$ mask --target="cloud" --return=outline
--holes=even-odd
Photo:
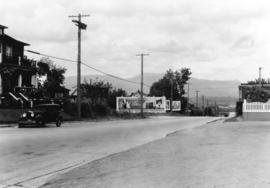
[[[269,63],[270,57],[268,51],[270,44],[269,34],[270,30],[269,2],[265,0],[240,0],[236,1],[228,0],[176,0],[150,0],[146,1],[106,0],[93,1],[49,0],[45,1],[37,0],[18,0],[8,1],[0,0],[1,4],[0,9],[1,14],[0,23],[9,27],[6,33],[13,37],[31,44],[29,48],[52,55],[76,59],[77,51],[77,29],[67,16],[80,13],[92,15],[82,20],[88,25],[87,30],[82,31],[82,57],[84,61],[104,71],[124,77],[129,77],[140,72],[139,59],[135,55],[143,52],[152,54],[145,61],[145,71],[161,73],[170,68],[179,68],[183,66],[192,68],[193,76],[209,78],[250,80],[248,73],[238,75],[236,69],[243,68],[248,72],[253,72],[257,65],[265,66],[265,70],[270,69]],[[58,63],[68,68],[67,75],[76,75],[76,66],[62,62]],[[84,68],[83,74],[96,73],[90,69]],[[217,70],[222,73],[217,75]]]

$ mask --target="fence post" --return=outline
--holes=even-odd
[[[242,106],[242,107],[243,110],[241,111],[246,112],[246,99],[244,99]]]

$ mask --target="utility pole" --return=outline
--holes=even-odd
[[[189,83],[187,83],[188,87],[187,100],[187,110],[189,110]]]
[[[197,90],[196,93],[196,108],[198,108],[198,93],[201,92]]]
[[[217,117],[218,111],[217,106],[217,102],[216,101],[214,102],[215,108],[215,114]]]
[[[78,20],[72,20],[78,28],[78,48],[77,71],[77,117],[79,121],[81,118],[81,87],[80,89],[81,81],[81,30],[86,30],[87,26],[87,25],[81,22],[81,18],[84,17],[88,17],[91,15],[83,15],[80,14],[76,15],[68,16],[71,18],[78,18]]]
[[[202,106],[203,110],[205,106],[205,99],[203,94],[202,96]]]
[[[259,67],[259,86],[261,86],[261,81],[262,81],[261,77],[261,73],[262,67]]]
[[[171,87],[171,93],[170,91],[171,97],[171,104],[170,102],[171,108],[170,106],[171,110],[172,113],[172,109],[173,105],[172,107],[173,99],[173,78],[170,79]]]
[[[143,112],[143,62],[144,56],[149,56],[149,54],[145,54],[141,53],[142,54],[138,54],[135,56],[140,56],[141,58],[141,100],[140,98],[141,104],[141,118],[143,118],[144,117]]]

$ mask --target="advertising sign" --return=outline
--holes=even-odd
[[[125,111],[133,113],[137,113],[140,112],[141,104],[141,98],[139,97],[117,97],[116,102],[116,110],[124,112]],[[145,112],[154,113],[159,113],[166,112],[166,101],[165,97],[143,97],[143,108]]]
[[[172,101],[172,111],[181,111],[181,101]]]
[[[166,111],[170,111],[170,100],[166,100]]]

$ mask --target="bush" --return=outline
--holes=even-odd
[[[86,103],[84,102],[82,103],[81,104],[81,114],[83,118],[93,118],[94,114],[93,116],[93,112],[92,107],[90,103]]]
[[[93,113],[94,111],[96,115],[99,116],[105,116],[109,114],[110,110],[107,106],[108,105],[102,104],[97,104],[93,106]]]
[[[77,112],[77,107],[76,103],[70,102],[71,101],[66,101],[66,103],[65,101],[63,106],[64,112],[65,112],[70,115],[75,116],[76,116]]]
[[[82,102],[81,105],[81,116],[84,118],[94,118],[97,116],[105,116],[110,114],[110,108],[105,104],[92,104],[92,103],[88,101],[89,102]],[[76,103],[67,101],[67,102],[64,103],[63,107],[65,112],[73,116],[76,116],[77,114],[77,105]]]
[[[198,108],[199,109],[195,108],[191,110],[190,116],[203,116],[204,114],[203,110]]]

